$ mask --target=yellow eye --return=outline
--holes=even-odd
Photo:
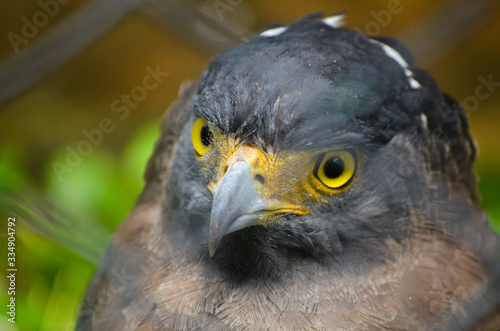
[[[195,122],[192,129],[191,136],[196,156],[201,156],[208,152],[212,148],[213,142],[213,134],[212,132],[206,123],[202,118],[198,118]]]
[[[314,172],[315,176],[326,186],[333,189],[340,189],[345,187],[352,182],[357,169],[357,158],[355,153],[348,151],[333,151],[320,155],[317,161]]]

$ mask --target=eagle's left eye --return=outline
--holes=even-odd
[[[198,118],[193,125],[191,134],[192,142],[195,151],[195,155],[199,157],[205,154],[212,148],[213,142],[213,134],[211,130],[207,124],[202,118]]]
[[[357,156],[354,152],[348,151],[330,151],[332,152],[323,153],[318,157],[314,171],[315,176],[327,187],[333,189],[342,189],[349,185],[352,181],[356,172],[357,166]]]

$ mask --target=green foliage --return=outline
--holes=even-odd
[[[131,209],[143,186],[143,172],[158,135],[159,123],[154,122],[139,129],[130,143],[119,156],[96,147],[90,155],[83,157],[79,165],[58,177],[53,168],[54,161],[65,165],[66,149],[62,147],[49,157],[44,167],[44,182],[39,189],[30,175],[24,147],[15,145],[3,146],[0,151],[0,217],[5,220],[9,217],[16,216],[16,265],[18,269],[16,276],[16,324],[8,323],[5,311],[0,311],[0,330],[74,330],[80,303],[87,285],[95,271],[110,235]],[[7,288],[4,273],[7,268],[1,268],[0,285],[3,289]],[[0,291],[0,302],[6,303],[9,298],[6,291]],[[6,244],[2,239],[2,256],[7,256]],[[5,235],[6,228],[0,231]]]
[[[67,151],[63,148],[55,154],[46,167],[47,191],[54,200],[71,207],[79,213],[83,212],[89,216],[100,220],[101,224],[113,231],[124,218],[132,207],[143,186],[143,174],[148,159],[152,152],[153,147],[159,133],[159,124],[155,122],[140,128],[132,140],[119,157],[106,152],[97,150],[87,157],[83,157],[81,163],[71,171],[58,177],[52,166],[53,162],[65,163]]]
[[[9,145],[7,146],[3,146],[0,152],[0,189],[9,189],[14,191],[18,191],[22,188],[25,187],[29,179],[27,173],[26,161],[23,150],[20,146],[14,145]]]
[[[491,169],[479,169],[480,178],[479,183],[479,190],[481,194],[481,204],[488,214],[490,218],[490,222],[492,227],[500,234],[500,205],[499,201],[500,197],[500,171],[494,171]]]

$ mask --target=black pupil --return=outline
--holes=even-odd
[[[326,177],[331,178],[333,178],[331,179],[339,177],[344,171],[344,167],[345,168],[343,159],[340,157],[332,157],[325,162],[324,167],[324,173]]]
[[[207,125],[204,125],[201,130],[201,140],[203,145],[207,147],[211,145],[213,137],[212,133]]]

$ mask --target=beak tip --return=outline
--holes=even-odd
[[[209,256],[211,259],[214,255],[217,248],[217,246],[210,244],[209,247]]]
[[[217,249],[222,238],[223,234],[217,234],[211,233],[209,237],[208,248],[209,257],[211,258],[214,256]]]

